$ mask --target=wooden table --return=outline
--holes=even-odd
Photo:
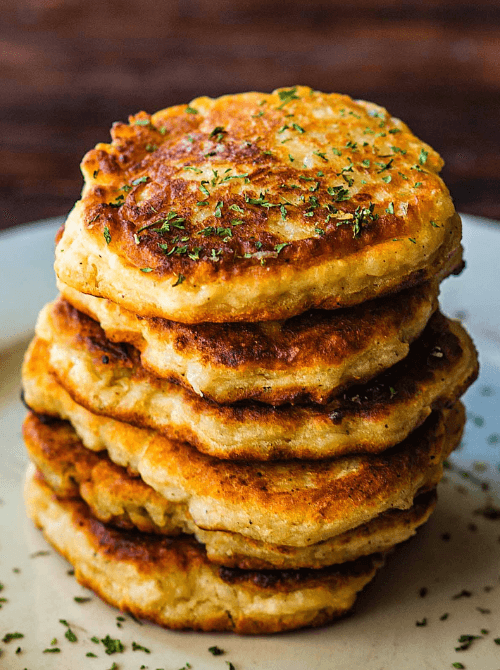
[[[97,141],[106,141],[111,123],[141,109],[151,111],[204,94],[211,95],[254,89],[267,91],[300,82],[325,91],[337,91],[378,102],[406,121],[415,132],[441,152],[447,163],[443,174],[459,210],[500,219],[500,3],[496,0],[477,0],[473,3],[450,0],[353,0],[349,3],[323,0],[281,0],[180,0],[169,2],[110,0],[94,3],[81,0],[3,0],[2,11],[0,69],[2,89],[0,93],[1,228],[67,212],[81,191],[79,160]]]

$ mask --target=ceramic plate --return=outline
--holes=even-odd
[[[53,239],[60,220],[51,220],[0,234],[0,266],[2,274],[2,296],[0,300],[0,448],[2,456],[0,479],[0,581],[3,585],[0,604],[0,640],[10,633],[21,633],[23,637],[0,643],[0,667],[15,670],[93,669],[98,670],[180,670],[227,670],[233,665],[236,670],[438,670],[455,667],[482,670],[500,669],[500,506],[498,495],[500,480],[500,282],[498,272],[500,225],[464,215],[464,241],[468,269],[458,278],[451,277],[443,284],[441,299],[444,312],[461,319],[473,336],[481,356],[481,377],[465,397],[469,419],[462,446],[454,454],[444,481],[440,486],[437,512],[415,538],[395,551],[375,580],[361,593],[353,615],[325,628],[265,637],[239,637],[234,635],[168,631],[146,623],[140,623],[101,602],[68,575],[69,565],[52,551],[24,515],[21,492],[22,480],[27,461],[19,430],[25,412],[19,402],[19,367],[39,309],[56,294],[52,270]],[[109,656],[90,638],[108,636],[121,639],[126,651]],[[467,649],[456,651],[461,635],[475,636]],[[64,618],[77,636],[76,643],[65,638]],[[55,637],[61,653],[44,653]],[[214,658],[207,649],[215,644],[226,652]],[[132,641],[150,650],[132,651]],[[91,600],[80,604],[73,599],[84,596]]]

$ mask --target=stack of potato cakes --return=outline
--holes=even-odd
[[[51,544],[73,564],[77,579],[114,605],[169,627],[259,633],[322,624],[346,612],[395,545],[412,536],[433,511],[444,459],[459,442],[465,419],[459,398],[478,374],[474,345],[461,326],[438,312],[439,281],[462,268],[461,225],[439,173],[441,157],[380,106],[300,86],[273,92],[203,98],[150,115],[143,112],[112,128],[112,144],[100,144],[83,159],[84,190],[57,239],[55,267],[61,296],[42,310],[23,370],[25,401],[31,409],[23,429],[31,462],[26,485],[27,511]]]

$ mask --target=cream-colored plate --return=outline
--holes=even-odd
[[[468,269],[461,277],[447,279],[442,290],[443,310],[462,319],[479,347],[482,369],[480,378],[466,396],[469,420],[463,446],[453,457],[452,466],[440,488],[440,497],[435,515],[417,537],[396,551],[371,585],[361,594],[352,616],[323,629],[248,639],[231,635],[167,631],[146,623],[140,624],[106,605],[67,576],[69,565],[54,553],[24,515],[20,486],[27,461],[19,432],[24,411],[19,402],[19,366],[37,313],[43,303],[56,295],[52,271],[53,236],[60,221],[54,220],[0,235],[0,266],[3,278],[0,305],[0,448],[2,456],[0,479],[0,582],[4,585],[0,613],[0,668],[19,670],[91,669],[108,670],[115,662],[117,670],[161,669],[228,670],[230,661],[236,670],[440,670],[461,662],[468,670],[498,670],[500,666],[500,618],[500,518],[493,520],[476,511],[491,503],[500,512],[500,281],[497,268],[500,249],[500,227],[471,217],[464,217],[464,239]],[[103,645],[90,641],[93,636],[102,639],[108,635],[123,642],[126,651],[107,656]],[[455,652],[460,635],[479,635],[467,650]],[[67,620],[79,641],[73,643],[64,637],[66,627],[59,619]],[[60,653],[42,653],[56,637]],[[207,649],[217,644],[226,654],[213,657]],[[24,637],[2,643],[5,634],[20,632]],[[132,649],[132,641],[150,649],[151,653]],[[91,597],[90,602],[76,603],[74,597]],[[490,481],[490,492],[480,488],[483,481]]]

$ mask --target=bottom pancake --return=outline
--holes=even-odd
[[[415,534],[417,527],[426,522],[435,507],[436,495],[435,489],[419,495],[409,510],[390,510],[381,514],[369,522],[322,542],[306,547],[279,545],[254,540],[238,533],[204,530],[195,524],[185,504],[167,500],[138,477],[134,477],[124,468],[113,463],[105,453],[96,453],[85,448],[68,422],[54,420],[44,423],[41,418],[30,412],[23,425],[23,435],[29,455],[57,496],[64,498],[83,498],[88,505],[93,516],[103,522],[126,529],[137,529],[143,532],[168,535],[191,534],[204,545],[210,561],[230,567],[249,569],[319,568],[356,559],[364,555],[385,551]]]
[[[357,594],[373,577],[383,562],[382,554],[374,554],[340,566],[318,570],[249,571],[232,568],[221,568],[208,561],[202,545],[188,537],[170,538],[115,529],[107,526],[92,517],[86,504],[77,500],[59,500],[34,467],[30,466],[26,479],[25,496],[28,514],[52,546],[72,564],[78,581],[95,592],[108,603],[169,628],[222,631],[226,630],[244,634],[272,633],[310,626],[320,626],[348,612],[353,605]]]

